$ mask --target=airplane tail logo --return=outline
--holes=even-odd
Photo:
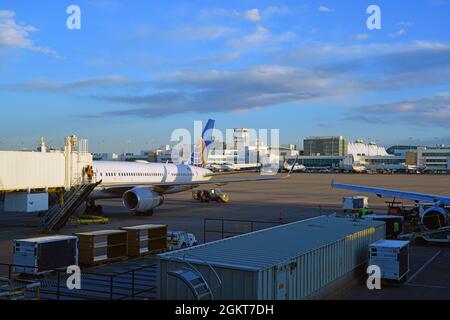
[[[199,152],[201,156],[201,163],[196,162],[196,154],[195,149],[191,156],[191,164],[194,165],[200,166],[204,168],[206,167],[208,155],[208,147],[214,142],[213,137],[213,132],[215,124],[215,120],[209,119],[202,133],[202,137],[199,141],[199,145],[200,149]]]

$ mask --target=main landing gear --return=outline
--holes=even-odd
[[[95,200],[89,199],[86,202],[85,214],[90,215],[103,215],[103,208],[101,205],[97,205],[95,204]]]
[[[152,210],[149,210],[145,212],[136,212],[134,215],[136,216],[149,217],[154,215],[154,209],[150,209]]]

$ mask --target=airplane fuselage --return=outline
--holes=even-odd
[[[195,184],[196,181],[208,181],[212,177],[207,175],[213,173],[209,170],[190,165],[178,164],[146,163],[142,162],[110,161],[94,161],[92,166],[94,174],[93,180],[96,181],[102,180],[102,182],[91,195],[90,198],[95,199],[103,199],[120,197],[121,195],[104,192],[102,191],[109,186],[126,185],[139,185],[163,183],[180,183]],[[175,186],[166,189],[165,194],[186,191],[193,187]]]

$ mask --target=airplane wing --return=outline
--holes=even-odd
[[[259,169],[254,169],[256,170],[242,170],[223,172],[214,172],[206,175],[206,177],[212,177],[228,175],[232,175],[250,173],[254,173],[259,172]]]
[[[349,190],[362,192],[367,193],[375,194],[379,197],[392,197],[404,199],[411,200],[419,202],[427,202],[432,203],[439,202],[444,205],[450,205],[450,197],[438,195],[427,194],[412,192],[379,188],[362,186],[343,184],[336,183],[332,180],[331,187],[333,188]]]
[[[146,187],[150,188],[156,192],[162,193],[166,190],[172,187],[184,187],[195,188],[201,185],[215,184],[218,185],[225,185],[231,183],[251,182],[266,181],[279,180],[287,177],[266,177],[264,178],[247,178],[237,179],[215,180],[202,181],[182,182],[161,182],[152,184],[150,183],[146,183],[140,184],[136,183],[132,184],[120,184],[102,185],[101,187],[103,192],[107,192],[112,194],[117,193],[124,192],[133,188],[138,187]]]

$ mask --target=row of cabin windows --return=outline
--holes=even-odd
[[[171,173],[172,176],[193,176],[193,173]]]
[[[111,177],[115,177],[120,176],[120,177],[131,176],[135,177],[140,176],[138,177],[151,176],[163,176],[163,174],[161,173],[149,173],[145,172],[141,173],[111,173],[107,172],[109,173],[105,173],[104,172],[105,176]],[[100,173],[100,176],[103,176],[103,173]]]
[[[152,176],[163,176],[163,174],[161,173],[149,173],[143,172],[145,173],[105,173],[105,176],[112,177],[120,176],[121,177],[128,176],[132,176],[136,177],[137,176],[141,177]],[[193,176],[193,173],[173,173],[170,175],[175,176]],[[100,176],[103,176],[103,173],[100,173]]]

